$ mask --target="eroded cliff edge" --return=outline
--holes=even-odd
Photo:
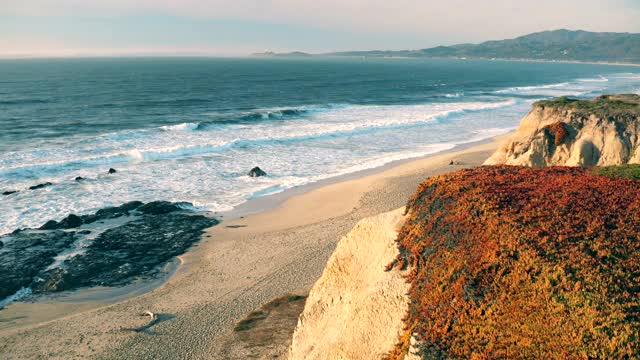
[[[640,96],[632,93],[627,95],[604,95],[591,100],[577,100],[564,97],[535,103],[532,110],[522,121],[517,131],[486,161],[485,165],[501,164],[527,166],[595,166],[633,164],[640,164]]]
[[[347,235],[340,240],[323,273],[312,289],[307,300],[294,334],[289,359],[380,359],[390,352],[399,339],[404,326],[403,319],[408,309],[408,294],[409,286],[399,270],[385,271],[386,266],[392,262],[399,254],[396,243],[397,233],[404,221],[403,208],[394,211],[361,220]]]
[[[637,329],[640,325],[638,274],[640,270],[640,216],[640,165],[585,168],[579,166],[639,164],[640,95],[617,95],[582,101],[563,98],[536,103],[516,134],[486,163],[522,166],[484,166],[429,178],[422,183],[407,205],[408,215],[402,218],[400,210],[364,220],[339,244],[320,280],[316,283],[296,328],[290,354],[291,359],[526,358],[635,358],[640,356]],[[539,168],[554,165],[576,166]],[[383,271],[392,262],[391,271]]]
[[[399,210],[363,220],[339,243],[322,276],[312,289],[293,337],[290,359],[394,359],[514,358],[636,358],[640,356],[640,341],[636,335],[640,323],[638,275],[640,271],[640,180],[640,164],[605,168],[560,167],[484,166],[432,177],[423,182],[408,203],[406,218]]]

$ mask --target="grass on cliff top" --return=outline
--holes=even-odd
[[[621,179],[625,179],[640,180],[640,164],[629,164],[631,165],[611,166],[599,167],[595,167],[591,169],[591,173],[595,175],[602,176],[606,176],[612,178]]]
[[[401,341],[388,358],[401,359],[408,350],[411,338],[415,337],[422,358],[509,359],[559,358],[566,359],[625,359],[640,358],[640,250],[640,182],[616,177],[627,177],[638,168],[631,166],[595,169],[562,167],[540,168],[501,166],[486,166],[433,177],[422,183],[407,205],[409,215],[398,236],[399,256],[391,266],[409,269],[409,308]],[[593,175],[592,171],[617,175],[613,177]]]
[[[582,113],[592,113],[606,116],[611,115],[625,113],[636,116],[640,115],[640,96],[633,94],[625,94],[621,95],[603,95],[590,100],[581,100],[568,97],[565,96],[549,100],[538,101],[533,105],[545,108],[551,107],[576,110]]]

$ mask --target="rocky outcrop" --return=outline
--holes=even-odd
[[[485,165],[501,164],[527,166],[595,166],[631,164],[640,163],[640,95],[606,95],[590,100],[582,101],[565,98],[559,98],[554,100],[537,102],[530,113],[523,119],[517,131],[486,161]]]
[[[268,174],[259,167],[255,167],[251,169],[247,175],[250,177],[260,177],[265,176]]]
[[[29,187],[29,190],[36,190],[40,189],[53,185],[51,182],[45,182],[47,183],[43,183],[32,186]]]
[[[143,208],[148,209],[156,209],[157,207],[174,206],[176,207],[170,211],[178,211],[180,208],[172,204],[165,201],[157,201],[144,204],[139,201],[132,201],[116,207],[109,207],[98,210],[96,213],[87,215],[79,216],[71,214],[59,222],[52,220],[48,221],[38,229],[43,230],[70,229],[76,228],[81,226],[84,224],[91,224],[97,221],[101,221],[116,218],[123,216],[129,216],[131,211],[137,210],[144,213],[159,214],[142,210]]]
[[[77,240],[75,233],[57,230],[48,232],[38,232],[20,231],[0,237],[0,243],[4,244],[0,253],[0,269],[3,273],[0,277],[0,301],[32,283],[38,273],[54,262],[54,257],[68,248]]]
[[[187,251],[190,246],[199,241],[203,230],[218,224],[218,220],[184,210],[179,203],[157,201],[144,204],[138,200],[115,207],[104,208],[93,214],[79,216],[72,214],[58,222],[51,219],[38,229],[22,229],[0,236],[0,273],[5,275],[0,276],[0,305],[3,299],[23,289],[36,294],[56,292],[94,286],[121,286],[140,278],[153,277],[160,272],[160,266],[174,257]],[[109,219],[119,219],[111,224],[105,223]]]
[[[289,359],[379,359],[390,352],[398,341],[404,325],[402,320],[408,308],[408,298],[406,294],[409,288],[400,270],[385,271],[386,266],[392,262],[398,254],[396,243],[397,231],[404,221],[403,208],[362,220],[339,242],[322,275],[311,290],[295,331],[289,355]]]
[[[31,286],[35,293],[43,293],[56,292],[84,287],[99,286],[121,286],[129,283],[138,277],[151,277],[159,272],[158,266],[165,263],[175,256],[183,254],[191,245],[200,240],[202,231],[207,228],[216,225],[218,221],[199,215],[192,215],[172,212],[157,215],[143,214],[120,226],[106,230],[99,235],[87,246],[85,251],[64,261],[61,266],[46,269],[38,274]]]

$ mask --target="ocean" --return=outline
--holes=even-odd
[[[8,195],[0,195],[0,235],[24,227],[38,227],[48,220],[59,220],[71,213],[80,215],[135,200],[146,202],[156,200],[188,203],[197,210],[226,211],[251,199],[336,176],[378,167],[393,161],[424,156],[496,136],[516,128],[535,100],[564,95],[587,98],[605,93],[640,92],[640,67],[555,63],[453,60],[332,58],[294,59],[131,58],[103,59],[29,59],[0,61],[0,192],[19,191]],[[245,174],[256,165],[269,173],[267,177],[251,178]],[[31,191],[28,187],[48,182],[52,185]],[[108,175],[109,167],[118,171]]]

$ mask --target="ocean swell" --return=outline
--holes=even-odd
[[[190,157],[223,152],[233,149],[242,149],[255,148],[272,144],[288,144],[326,138],[336,138],[352,136],[383,130],[403,128],[444,121],[454,116],[471,112],[486,111],[514,105],[518,101],[510,99],[505,101],[488,103],[481,102],[396,106],[371,106],[355,105],[323,113],[324,116],[307,123],[284,124],[279,128],[263,125],[262,131],[245,130],[247,136],[233,138],[234,129],[228,128],[227,138],[208,138],[206,134],[195,134],[195,138],[168,137],[151,131],[147,132],[148,140],[142,143],[130,142],[128,148],[108,151],[101,154],[78,156],[68,159],[53,160],[54,154],[50,154],[45,161],[36,159],[28,164],[20,163],[12,165],[7,163],[0,169],[0,177],[11,178],[36,178],[46,176],[55,176],[63,173],[89,168],[113,166],[123,164]],[[160,127],[161,133],[183,132],[201,128],[193,123],[184,123],[176,125]],[[298,111],[284,112],[292,115],[301,113]],[[265,117],[277,112],[267,112]],[[134,140],[138,137],[130,137]]]

